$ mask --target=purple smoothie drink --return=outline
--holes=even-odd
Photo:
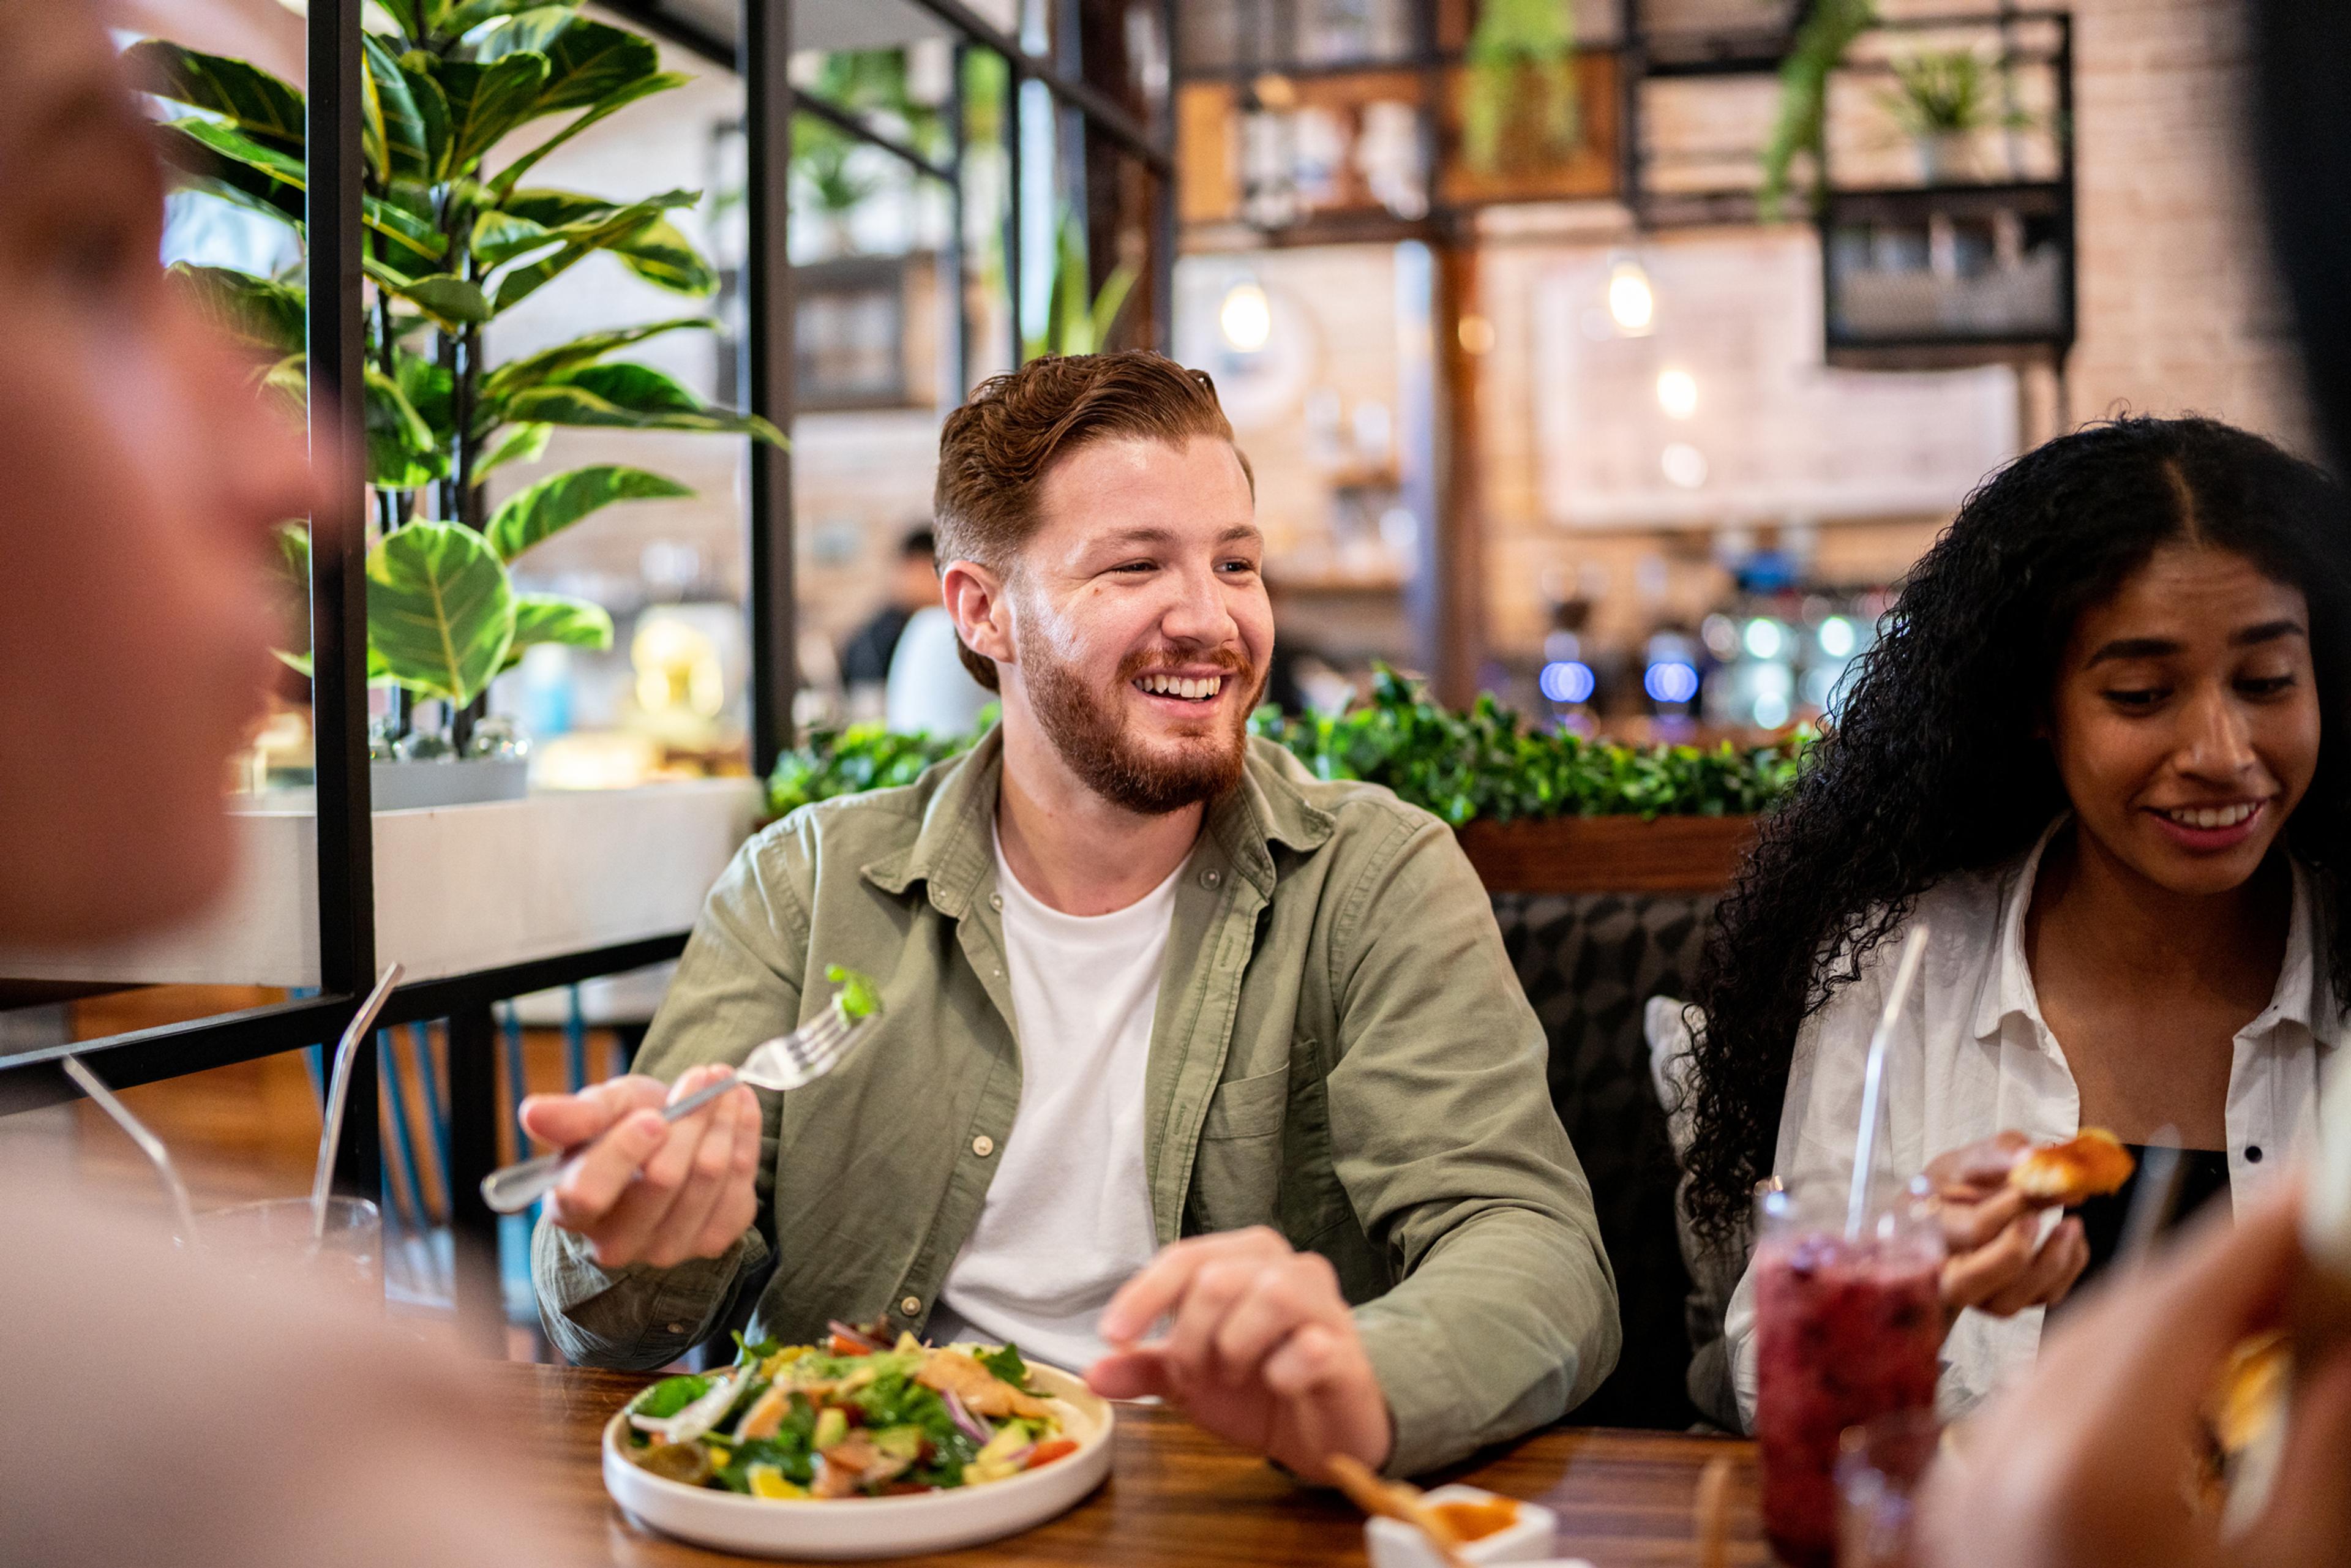
[[[1849,1240],[1806,1204],[1782,1192],[1764,1198],[1762,1237],[1756,1258],[1759,1369],[1756,1433],[1761,1448],[1763,1518],[1770,1541],[1782,1560],[1800,1568],[1827,1568],[1834,1560],[1837,1533],[1836,1465],[1844,1430],[1896,1411],[1933,1408],[1945,1326],[1938,1286],[1943,1248],[1931,1219],[1914,1203],[1875,1217],[1859,1239]]]

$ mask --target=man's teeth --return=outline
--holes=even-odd
[[[1145,674],[1134,683],[1144,692],[1192,700],[1207,700],[1215,697],[1221,689],[1222,676],[1185,678],[1158,674]]]
[[[2165,815],[2180,825],[2208,830],[2233,827],[2250,819],[2258,809],[2259,802],[2244,802],[2219,808],[2196,808],[2168,810]]]

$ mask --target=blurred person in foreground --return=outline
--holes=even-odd
[[[2196,1479],[2201,1421],[2232,1350],[2247,1336],[2289,1325],[2289,1305],[2310,1266],[2297,1235],[2301,1183],[2281,1179],[2229,1223],[2218,1216],[2196,1227],[2175,1255],[2112,1281],[2050,1336],[2032,1378],[1991,1404],[1938,1463],[1920,1504],[1917,1561],[1930,1568],[2318,1568],[2351,1561],[2351,1339],[2339,1339],[2298,1368],[2289,1423],[2264,1506],[2238,1531],[2224,1531],[2221,1515],[2199,1500]]]
[[[1483,889],[1449,828],[1376,786],[1315,779],[1285,750],[1247,734],[1274,640],[1250,475],[1206,375],[1142,352],[1042,359],[986,383],[944,424],[936,508],[945,597],[967,668],[1002,696],[1002,723],[913,785],[818,803],[754,837],[713,891],[636,1065],[643,1075],[525,1104],[530,1132],[563,1145],[613,1129],[552,1195],[534,1248],[545,1322],[567,1354],[597,1364],[658,1367],[747,1311],[754,1337],[808,1343],[837,1318],[950,1342],[1012,1342],[1113,1397],[1162,1395],[1208,1429],[1319,1479],[1333,1454],[1402,1474],[1425,1470],[1559,1417],[1606,1375],[1619,1343],[1615,1297],[1583,1176],[1546,1092],[1544,1033],[1518,985]],[[883,1018],[839,1071],[782,1097],[735,1089],[707,1124],[664,1126],[654,1109],[831,1005],[831,964],[876,977]]]
[[[94,13],[78,0],[0,6],[0,942],[19,948],[123,937],[196,912],[226,881],[234,848],[222,795],[228,759],[260,715],[275,628],[266,587],[273,524],[312,508],[299,438],[258,401],[251,368],[214,340],[168,288],[158,261],[163,190],[145,131]],[[0,1426],[19,1437],[0,1477],[0,1563],[216,1567],[547,1563],[525,1521],[528,1492],[505,1475],[498,1423],[458,1366],[392,1334],[380,1316],[311,1301],[288,1284],[236,1281],[174,1247],[153,1217],[117,1215],[76,1195],[58,1175],[9,1155],[0,1167]]]

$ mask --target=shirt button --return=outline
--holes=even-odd
[[[982,1134],[974,1138],[971,1146],[974,1155],[986,1159],[994,1153],[995,1144],[989,1135]]]
[[[1205,888],[1213,890],[1219,886],[1221,880],[1221,873],[1218,869],[1211,867],[1202,870],[1199,878],[1200,884]]]
[[[2245,1159],[2250,1164],[2260,1164],[2263,1157],[2263,1152],[2260,1145],[2251,1145],[2245,1149]]]
[[[991,894],[989,897],[989,903],[992,909],[1001,911],[1003,904],[1003,899],[1000,894]]]
[[[910,1317],[916,1315],[920,1312],[922,1303],[919,1297],[909,1295],[899,1303],[902,1314]]]
[[[667,1323],[665,1332],[673,1335],[682,1334],[684,1331],[683,1323],[678,1322]]]

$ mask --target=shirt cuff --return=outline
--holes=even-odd
[[[664,1270],[639,1262],[611,1270],[596,1263],[585,1240],[541,1218],[534,1272],[549,1333],[569,1359],[590,1364],[653,1367],[674,1360],[705,1338],[731,1301],[737,1280],[765,1265],[768,1249],[756,1228],[747,1230],[717,1258],[691,1260]]]

